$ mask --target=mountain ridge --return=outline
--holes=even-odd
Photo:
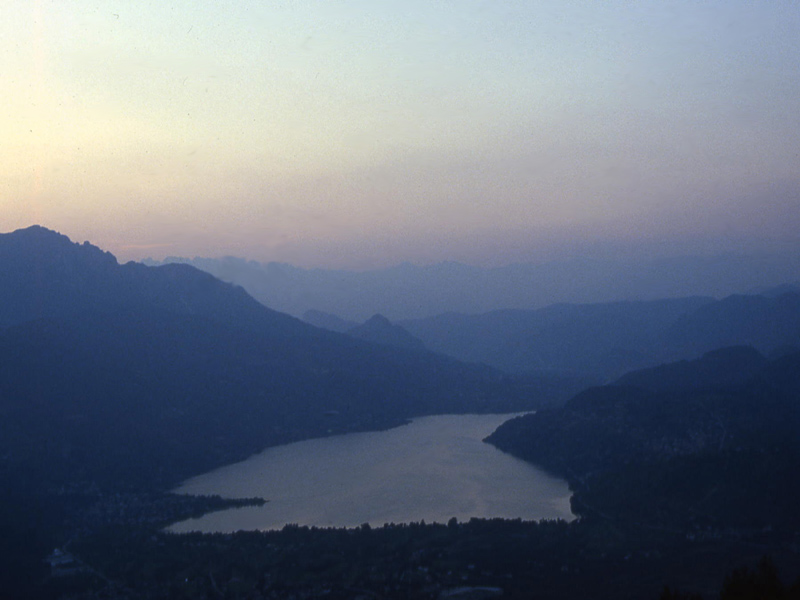
[[[473,314],[509,309],[537,309],[557,303],[576,303],[640,301],[698,295],[719,298],[753,289],[765,289],[795,280],[800,269],[800,255],[785,254],[741,255],[726,254],[717,256],[681,256],[666,258],[616,260],[580,257],[541,263],[519,263],[497,267],[479,267],[453,262],[419,266],[406,263],[383,269],[356,271],[325,269],[305,269],[283,263],[265,263],[233,257],[215,258],[168,258],[163,261],[144,260],[148,265],[169,262],[190,263],[223,279],[243,286],[263,304],[299,317],[310,310],[334,314],[345,320],[362,322],[375,313],[383,314],[393,322],[424,318],[450,311]]]
[[[0,236],[0,357],[4,376],[0,382],[5,436],[0,436],[0,455],[12,458],[0,464],[0,471],[20,465],[87,481],[99,477],[113,485],[115,472],[129,471],[127,480],[150,481],[153,461],[163,466],[157,481],[176,483],[183,477],[244,457],[267,446],[319,435],[394,426],[411,417],[440,412],[500,412],[537,406],[536,388],[485,366],[464,364],[446,356],[379,345],[318,328],[263,306],[242,289],[187,265],[146,266],[138,263],[118,264],[113,256],[88,243],[77,244],[58,233],[39,227]],[[126,447],[148,448],[149,459],[136,463],[126,456]],[[106,444],[104,452],[92,452],[94,438]],[[103,427],[113,421],[116,434],[109,438]],[[138,464],[136,478],[130,469]]]
[[[362,324],[358,325],[347,330],[347,335],[375,343],[422,352],[427,350],[424,343],[401,326],[393,323],[382,315],[376,314]]]

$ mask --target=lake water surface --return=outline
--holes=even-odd
[[[232,498],[261,496],[269,501],[264,506],[225,510],[172,525],[171,531],[231,532],[238,530],[258,530],[279,529],[288,523],[322,527],[354,527],[364,523],[377,527],[389,522],[404,523],[416,521],[445,522],[454,516],[463,521],[473,517],[521,518],[525,520],[554,519],[574,519],[569,506],[570,491],[564,482],[481,441],[512,415],[442,415],[415,419],[411,424],[386,431],[350,434],[300,442],[268,449],[246,460],[188,480],[177,489],[177,493],[217,495]]]

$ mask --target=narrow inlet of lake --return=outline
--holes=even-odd
[[[177,493],[220,496],[229,498],[262,497],[269,501],[263,506],[225,510],[175,524],[168,529],[174,532],[224,532],[279,529],[288,523],[321,527],[354,527],[368,522],[371,526],[421,521],[443,523],[454,517],[461,521],[471,518],[573,519],[569,504],[570,492],[565,481],[555,478],[527,463],[502,452],[481,440],[514,415],[490,415],[444,415],[419,418],[409,424],[386,431],[359,433],[309,440],[268,449],[243,461],[188,480],[177,489]]]

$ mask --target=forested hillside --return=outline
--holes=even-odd
[[[573,511],[620,521],[700,530],[707,527],[757,529],[768,527],[787,532],[800,530],[800,484],[796,475],[800,462],[800,352],[769,361],[751,348],[730,348],[706,354],[703,358],[630,374],[611,385],[584,390],[560,409],[546,410],[507,422],[487,439],[496,446],[566,478],[574,490]]]

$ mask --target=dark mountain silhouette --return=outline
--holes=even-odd
[[[1,467],[6,474],[26,469],[52,481],[91,481],[171,484],[192,473],[241,458],[268,445],[335,432],[386,427],[418,414],[518,410],[537,402],[529,390],[499,372],[427,353],[376,345],[314,327],[264,307],[242,290],[185,264],[151,268],[134,262],[119,266],[113,256],[87,244],[73,244],[68,238],[38,226],[0,236],[0,347],[2,407]]]
[[[729,389],[739,387],[751,379],[764,368],[768,360],[751,346],[740,346],[719,349],[705,354],[701,360],[684,360],[648,369],[628,373],[614,383],[618,386],[630,386],[657,392],[669,392],[713,390]]]
[[[567,477],[574,491],[573,510],[602,518],[670,527],[768,527],[791,530],[800,526],[796,508],[800,500],[800,485],[796,476],[800,463],[800,440],[796,434],[800,423],[800,352],[769,361],[752,349],[733,348],[712,352],[699,359],[628,374],[614,385],[589,389],[576,396],[559,409],[546,410],[505,423],[487,440],[511,453]]]
[[[81,245],[72,243],[67,237],[38,226],[0,235],[0,326],[6,326],[46,317],[56,318],[94,311],[158,309],[178,314],[203,315],[243,328],[254,326],[268,327],[272,335],[306,335],[310,329],[296,319],[267,309],[253,299],[241,288],[224,283],[206,273],[186,265],[173,264],[158,268],[151,268],[135,262],[119,265],[113,255],[85,242]]]
[[[422,352],[426,350],[424,343],[412,335],[401,326],[393,324],[384,316],[376,314],[364,323],[348,330],[348,335],[356,338],[375,343],[400,348]]]

